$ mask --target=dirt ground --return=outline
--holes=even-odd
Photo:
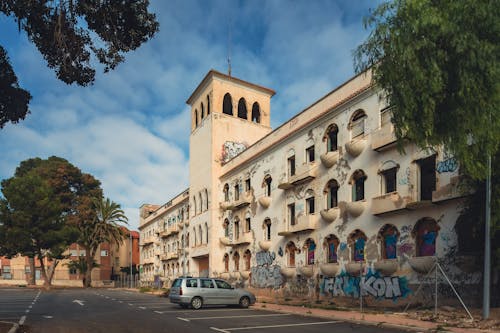
[[[444,306],[445,307],[440,307],[436,318],[434,314],[434,309],[422,310],[409,310],[407,316],[411,318],[416,319],[441,323],[445,326],[449,326],[467,328],[490,329],[500,329],[500,308],[492,308],[490,311],[490,319],[486,320],[482,320],[482,309],[470,309],[471,313],[474,317],[474,321],[471,321],[466,311],[461,308],[457,308]]]

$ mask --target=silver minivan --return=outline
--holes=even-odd
[[[194,309],[199,309],[204,305],[238,305],[245,308],[255,303],[256,299],[252,293],[243,289],[236,289],[227,282],[221,279],[211,278],[182,277],[174,280],[169,295],[170,302],[179,304],[182,308],[190,306]]]

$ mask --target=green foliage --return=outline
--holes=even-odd
[[[149,0],[112,1],[84,0],[62,1],[41,1],[1,0],[0,5],[0,12],[9,17],[13,17],[17,21],[20,31],[24,31],[29,39],[37,48],[47,62],[48,67],[55,70],[57,78],[68,84],[75,83],[82,86],[92,84],[95,78],[94,60],[92,54],[104,67],[105,72],[115,68],[124,58],[124,53],[134,50],[154,36],[159,27],[154,14],[148,12]],[[18,87],[17,80],[4,49],[0,45],[0,129],[8,121],[17,122],[28,114],[28,104],[31,97],[28,92]]]
[[[82,257],[78,257],[78,259],[69,261],[69,262],[65,264],[69,269],[73,269],[77,271],[81,274],[85,274],[88,270],[88,264],[86,259]],[[91,264],[91,269],[95,268],[100,266],[94,259]]]
[[[148,287],[140,287],[139,290],[139,292],[143,293],[147,292],[151,292],[152,290],[152,288]]]
[[[79,233],[77,222],[81,213],[85,211],[85,198],[89,195],[100,195],[100,183],[90,175],[82,173],[79,169],[64,159],[54,156],[45,160],[38,158],[29,159],[20,163],[13,177],[6,179],[1,182],[3,197],[0,201],[0,255],[12,256],[19,254],[33,258],[38,258],[41,262],[42,276],[47,277],[42,258],[48,258],[54,260],[64,258],[63,254],[69,245],[78,239]],[[46,278],[46,283],[50,285],[50,278]],[[55,260],[53,265],[58,264]]]
[[[357,73],[373,67],[374,83],[385,92],[388,103],[394,107],[393,121],[400,148],[404,147],[402,139],[407,139],[421,147],[445,145],[460,162],[462,168],[475,179],[484,179],[486,174],[486,156],[498,152],[500,142],[500,86],[499,82],[500,72],[499,62],[500,50],[500,21],[497,16],[500,11],[500,1],[478,0],[396,0],[379,5],[365,20],[365,26],[374,28],[368,38],[355,52],[355,65]]]

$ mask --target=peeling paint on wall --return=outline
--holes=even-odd
[[[230,141],[226,141],[223,145],[222,147],[221,160],[222,163],[226,163],[233,158],[245,150],[248,146],[248,145],[249,144]]]

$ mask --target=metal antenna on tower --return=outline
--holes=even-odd
[[[232,33],[232,22],[230,14],[229,17],[228,36],[228,44],[227,49],[228,55],[227,53],[228,72],[228,76],[231,76],[231,51],[232,37],[231,39]]]

